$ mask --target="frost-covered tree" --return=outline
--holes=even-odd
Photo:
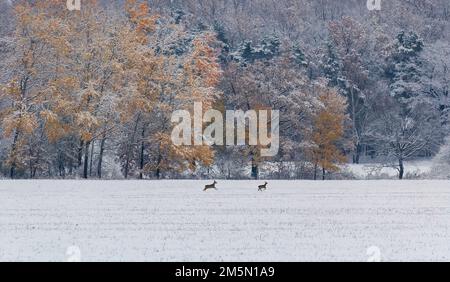
[[[334,172],[339,171],[339,164],[345,163],[346,159],[343,148],[340,148],[339,145],[344,138],[344,130],[345,120],[347,119],[346,112],[347,105],[345,99],[337,93],[334,89],[323,87],[318,87],[319,99],[322,105],[313,118],[313,126],[310,130],[309,137],[310,146],[308,149],[308,154],[314,166],[314,180],[317,180],[317,169],[320,167],[322,171],[322,179],[325,180],[326,172]]]
[[[6,82],[1,86],[0,95],[0,100],[6,101],[6,105],[0,112],[2,132],[4,137],[10,140],[10,144],[4,164],[4,166],[9,167],[9,177],[15,178],[19,169],[23,172],[27,170],[33,162],[33,149],[38,149],[31,146],[28,141],[38,137],[40,128],[38,118],[42,105],[45,100],[42,95],[39,95],[43,88],[46,78],[45,74],[40,71],[46,66],[47,58],[47,43],[43,36],[47,32],[45,28],[46,24],[45,17],[39,14],[48,6],[42,4],[34,6],[24,3],[16,7],[16,25],[15,36],[12,43],[13,47],[11,54],[12,58],[5,67],[10,71]],[[32,177],[33,172],[29,171],[29,177]]]
[[[262,40],[260,44],[254,46],[252,41],[248,40],[244,41],[237,51],[232,53],[232,58],[236,61],[242,64],[248,63],[252,63],[258,60],[270,60],[280,54],[280,47],[281,43],[279,39],[275,34],[270,36],[265,36]]]
[[[333,87],[341,87],[343,86],[342,82],[345,80],[341,76],[341,65],[334,48],[333,44],[329,42],[326,43],[326,48],[325,52],[322,57],[322,63],[321,67],[323,70],[324,75],[328,80],[328,84]]]
[[[385,164],[393,167],[398,170],[399,179],[403,179],[405,171],[405,161],[409,160],[424,152],[430,147],[439,142],[436,139],[440,132],[439,121],[434,114],[427,109],[425,104],[422,104],[422,110],[417,109],[414,111],[403,112],[403,106],[390,97],[386,97],[378,102],[383,104],[383,110],[379,112],[374,121],[372,127],[373,128],[369,137],[372,141],[379,155],[385,157]]]
[[[188,170],[194,171],[198,165],[202,164],[208,166],[212,163],[213,153],[210,147],[202,146],[175,146],[171,141],[171,132],[173,128],[171,121],[171,113],[178,109],[185,109],[192,112],[194,102],[202,102],[205,111],[211,108],[219,93],[216,89],[220,76],[220,68],[217,56],[212,47],[215,42],[213,35],[209,33],[198,32],[190,33],[181,26],[172,26],[168,19],[152,15],[146,4],[136,5],[130,0],[128,10],[131,23],[127,24],[124,29],[121,50],[123,54],[121,62],[122,75],[118,78],[122,83],[119,109],[122,133],[118,148],[118,155],[125,178],[134,175],[161,178],[164,172],[182,172]],[[180,41],[186,44],[181,52],[175,48]]]
[[[364,141],[365,127],[367,115],[367,105],[366,103],[368,91],[366,91],[368,84],[368,71],[363,61],[363,53],[367,46],[366,33],[362,26],[353,19],[349,17],[344,17],[341,21],[331,22],[329,26],[331,40],[340,60],[339,64],[340,70],[337,69],[338,65],[335,55],[331,52],[326,71],[331,78],[331,82],[336,85],[347,98],[348,110],[352,124],[354,150],[353,163],[360,163],[360,156],[362,152],[362,146]]]
[[[420,54],[423,50],[424,44],[421,38],[415,32],[402,32],[398,34],[388,63],[387,74],[391,81],[390,85],[391,95],[393,97],[406,108],[413,104],[423,89],[423,81],[424,77],[423,68],[423,63],[421,60]]]
[[[348,159],[358,162],[368,161],[364,156],[388,158],[399,171],[406,160],[435,154],[449,130],[449,42],[450,2],[446,0],[424,1],[385,1],[382,13],[368,12],[365,1],[355,0],[332,1],[288,0],[245,1],[149,0],[85,1],[82,11],[69,11],[62,0],[0,1],[0,170],[4,177],[31,178],[119,177],[120,171],[127,178],[200,177],[290,177],[313,178],[313,163],[307,152],[310,128],[314,128],[316,115],[324,108],[315,85],[336,90],[346,100],[348,117],[341,142],[336,145]],[[169,137],[172,127],[170,116],[175,109],[192,110],[193,101],[204,101],[204,109],[280,109],[280,151],[276,157],[260,158],[257,146],[223,148],[218,146],[190,148],[173,146]]]
[[[292,57],[295,63],[300,67],[307,67],[308,65],[308,61],[304,52],[299,44],[294,44],[294,46],[292,48]]]
[[[427,62],[426,64],[425,71],[429,80],[425,82],[425,94],[435,106],[435,110],[439,112],[441,123],[445,130],[449,130],[450,116],[450,61],[450,45],[446,42],[438,41],[433,44],[426,47],[422,55],[422,59]]]
[[[447,137],[445,142],[438,153],[433,159],[431,172],[431,176],[434,178],[445,179],[450,179],[450,138],[448,137]]]
[[[417,34],[411,32],[407,33],[401,32],[397,37],[393,45],[392,52],[388,58],[388,66],[387,73],[390,80],[390,92],[391,102],[385,104],[383,109],[384,113],[380,113],[379,120],[382,124],[379,128],[377,139],[382,148],[381,152],[389,156],[394,156],[398,163],[399,177],[401,180],[404,175],[404,161],[415,156],[420,153],[433,152],[441,141],[442,131],[439,112],[435,109],[432,101],[425,94],[425,75],[423,71],[424,65],[422,59],[419,55],[423,51],[424,45],[422,41]]]

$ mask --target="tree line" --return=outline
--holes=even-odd
[[[448,134],[449,84],[449,3],[445,1],[398,1],[384,5],[381,11],[369,11],[353,1],[215,1],[119,1],[114,3],[99,1],[82,1],[82,11],[68,11],[63,1],[3,1],[0,34],[0,116],[1,120],[0,171],[8,178],[197,178],[201,177],[331,179],[351,177],[340,172],[342,165],[349,162],[358,163],[371,159],[398,169],[399,178],[405,177],[405,160],[436,154]],[[171,113],[179,109],[192,110],[194,102],[202,102],[205,110],[216,109],[224,112],[228,109],[276,109],[280,111],[280,153],[275,157],[267,158],[259,155],[260,146],[174,146],[170,138],[172,128]]]

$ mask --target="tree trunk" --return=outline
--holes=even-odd
[[[251,172],[251,176],[254,180],[258,180],[259,176],[259,169],[258,164],[255,159],[253,152],[252,155],[252,160],[251,167],[252,165]]]
[[[157,162],[156,177],[158,179],[160,179],[161,175],[161,171],[160,166],[162,159],[161,153],[160,155],[159,153]]]
[[[49,163],[47,166],[47,169],[49,178],[52,178],[53,176],[52,167]]]
[[[89,152],[90,142],[86,142],[85,147],[84,161],[83,178],[87,179],[88,178],[88,174],[89,156]]]
[[[15,175],[16,164],[15,159],[16,149],[17,143],[19,136],[19,132],[16,128],[16,132],[15,132],[13,141],[11,149],[11,154],[13,158],[13,161],[11,165],[10,172],[10,178],[13,179],[14,179]]]
[[[322,180],[325,180],[326,179],[325,175],[326,177],[326,172],[325,168],[322,168]]]
[[[352,112],[351,114],[354,138],[355,138],[355,147],[356,151],[353,156],[353,163],[355,164],[359,164],[360,160],[361,148],[360,140],[357,126],[356,115],[356,109],[355,109],[357,101],[352,87],[350,91],[351,101]]]
[[[59,157],[58,158],[59,175],[61,177],[64,179],[65,177],[65,161],[64,157],[63,152],[59,151],[58,154]]]
[[[84,143],[84,141],[82,140],[80,140],[80,144],[78,148],[78,164],[77,162],[78,168],[81,166],[82,162],[82,155],[84,154],[82,154]]]
[[[93,159],[95,145],[95,141],[92,141],[91,147],[90,158],[89,172],[89,176],[92,177],[92,173]]]
[[[29,156],[30,160],[28,162],[28,167],[30,171],[29,170],[30,175],[30,179],[33,179],[33,161],[32,157],[33,157],[31,153],[31,145],[30,147],[30,152]]]
[[[140,168],[139,179],[143,179],[144,160],[145,144],[145,131],[146,125],[144,124],[142,129],[141,138],[140,158]]]
[[[75,153],[75,149],[74,142],[70,142],[70,146],[71,150],[70,151],[70,155],[68,159],[69,173],[70,177],[71,176],[73,175],[74,163],[74,156],[71,154]]]
[[[319,164],[315,163],[314,168],[314,180],[317,180],[317,171],[318,165]]]
[[[402,180],[404,176],[404,163],[402,158],[400,158],[399,161],[399,179]]]
[[[104,150],[106,139],[107,138],[103,135],[100,145],[100,149],[98,162],[97,167],[97,176],[98,178],[102,178],[102,165]]]
[[[360,157],[362,152],[362,148],[361,144],[357,143],[356,146],[356,150],[353,157],[353,163],[355,164],[359,164],[360,162]]]
[[[71,157],[69,159],[69,175],[72,176],[73,174],[73,170],[74,166],[73,165],[73,161]]]
[[[136,121],[132,135],[131,139],[127,145],[126,159],[124,175],[125,179],[128,179],[129,169],[131,151],[131,147],[134,142],[134,141],[136,134],[138,125],[140,118],[140,116],[138,116],[136,120]]]
[[[31,180],[33,177],[33,148],[32,150],[33,146],[31,145],[29,145],[28,148],[28,166],[30,177]]]

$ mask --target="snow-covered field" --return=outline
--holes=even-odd
[[[93,261],[358,261],[377,260],[378,251],[383,261],[450,261],[450,181],[343,181],[339,182],[269,181],[269,191],[257,192],[257,181],[219,181],[218,191],[201,192],[206,181],[0,181],[0,261],[61,261],[72,260]]]

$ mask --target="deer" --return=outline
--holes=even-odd
[[[205,185],[205,189],[204,187],[203,191],[207,191],[209,189],[213,189],[217,190],[216,186],[215,186],[217,183],[215,180],[214,183],[209,185]]]
[[[267,186],[268,184],[266,181],[264,185],[259,185],[258,187],[258,191],[262,191],[267,190]]]

